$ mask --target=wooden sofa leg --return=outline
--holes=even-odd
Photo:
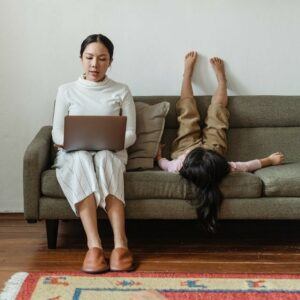
[[[35,219],[27,219],[27,223],[31,224],[36,223],[37,223],[37,220]]]
[[[56,249],[57,240],[58,230],[58,226],[59,220],[57,219],[53,219],[55,220],[46,220],[46,224],[47,238],[48,248],[51,249]]]

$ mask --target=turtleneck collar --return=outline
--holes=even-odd
[[[106,75],[104,79],[104,80],[97,82],[91,81],[84,79],[84,77],[82,74],[78,79],[78,83],[83,86],[89,88],[94,88],[101,87],[107,84],[109,80],[109,79]]]

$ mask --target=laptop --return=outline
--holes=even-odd
[[[67,152],[71,151],[82,150],[94,151],[105,150],[118,151],[124,149],[125,134],[127,118],[126,116],[66,116],[64,126],[64,148]]]

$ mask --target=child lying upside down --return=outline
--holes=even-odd
[[[251,172],[263,167],[281,164],[284,159],[283,153],[278,152],[274,153],[267,157],[244,162],[229,162],[224,158],[227,150],[227,139],[226,135],[229,125],[229,112],[227,108],[228,101],[227,90],[227,83],[223,59],[216,57],[211,58],[210,63],[216,76],[218,85],[212,97],[205,121],[206,127],[201,129],[199,124],[200,120],[200,116],[193,93],[191,79],[193,74],[193,70],[197,59],[197,52],[193,51],[185,55],[184,70],[180,99],[176,102],[176,111],[178,118],[179,126],[176,139],[172,142],[171,153],[172,161],[161,157],[161,146],[157,154],[157,160],[160,167],[164,170],[170,172],[177,172],[188,181],[194,184],[197,188],[194,203],[197,209],[198,219],[207,230],[215,233],[217,220],[218,211],[221,205],[223,198],[219,185],[224,177],[230,172],[235,172],[240,171],[247,172]]]

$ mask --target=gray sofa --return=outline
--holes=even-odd
[[[228,133],[228,143],[229,147],[227,157],[228,161],[242,161],[263,157],[273,152],[282,151],[286,157],[285,165],[273,166],[259,170],[254,173],[233,173],[228,175],[221,184],[221,189],[225,197],[219,216],[220,219],[300,219],[300,96],[229,96],[230,126]],[[69,206],[56,179],[55,170],[50,169],[55,155],[55,151],[51,138],[51,126],[44,126],[38,133],[28,147],[24,156],[23,182],[24,186],[24,211],[25,219],[29,222],[35,222],[39,220],[46,220],[48,243],[48,248],[56,248],[58,220],[77,218]],[[156,167],[150,170],[126,172],[125,177],[126,215],[128,219],[193,219],[197,218],[196,212],[189,202],[195,196],[195,188],[184,180],[177,174],[169,173],[160,170]],[[145,97],[135,97],[135,101],[144,101],[151,104],[166,101],[170,102],[171,106],[167,117],[162,141],[166,144],[164,155],[168,156],[171,143],[175,136],[178,125],[175,110],[175,103],[178,97],[172,96],[149,96]],[[203,123],[211,96],[196,97]]]

